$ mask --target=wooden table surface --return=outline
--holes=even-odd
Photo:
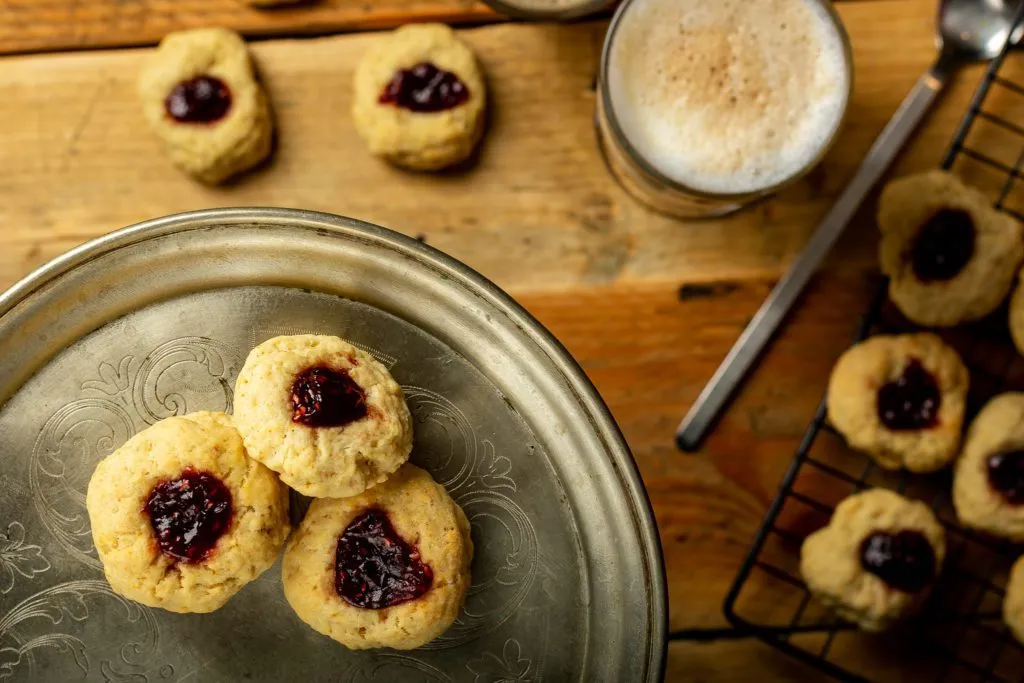
[[[823,390],[830,367],[848,341],[876,283],[876,231],[869,206],[849,230],[784,331],[700,453],[685,456],[672,446],[673,429],[770,288],[802,245],[915,79],[932,60],[934,0],[844,0],[836,4],[851,36],[856,60],[855,92],[842,138],[818,170],[774,200],[724,220],[684,223],[653,215],[624,195],[601,165],[592,130],[596,62],[605,27],[603,19],[562,26],[501,22],[482,5],[464,0],[329,0],[306,7],[270,12],[250,11],[234,0],[0,0],[0,53],[0,121],[0,285],[6,286],[36,266],[86,240],[139,220],[185,210],[227,205],[273,205],[324,210],[375,222],[416,236],[464,261],[507,289],[559,337],[579,360],[610,406],[634,452],[655,508],[667,562],[672,629],[723,625],[721,602]],[[478,50],[493,89],[493,118],[477,166],[456,174],[413,175],[390,168],[368,156],[348,117],[352,65],[376,36],[370,31],[414,19],[440,19],[474,25],[462,34]],[[132,83],[147,47],[168,30],[211,23],[235,27],[261,39],[252,45],[279,118],[280,142],[272,163],[224,188],[203,188],[174,171],[141,121]],[[818,680],[817,675],[756,641],[670,645],[668,681]],[[896,167],[901,172],[935,166],[978,81],[980,66],[963,70]]]

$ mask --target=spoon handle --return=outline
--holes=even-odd
[[[681,450],[695,450],[727,401],[776,331],[806,285],[867,195],[891,163],[945,84],[951,65],[944,54],[927,73],[923,74],[873,144],[857,172],[824,218],[804,249],[792,264],[754,316],[678,427],[675,438]]]

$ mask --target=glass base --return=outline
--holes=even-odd
[[[668,185],[646,172],[638,166],[613,136],[605,119],[599,96],[595,124],[598,147],[606,166],[615,180],[629,195],[655,212],[674,218],[699,219],[719,218],[731,214],[768,197],[770,193],[763,193],[741,196],[728,196],[718,197],[688,193],[675,186]]]

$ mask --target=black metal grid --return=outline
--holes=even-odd
[[[827,422],[824,400],[811,422],[725,602],[724,613],[737,630],[730,635],[752,635],[834,677],[847,681],[967,681],[999,683],[1024,680],[1024,649],[1001,623],[1001,607],[1008,570],[1021,549],[968,532],[959,527],[949,499],[950,473],[923,476],[881,471],[869,457],[851,450]],[[921,617],[903,626],[896,634],[867,635],[836,619],[814,602],[799,576],[798,558],[801,542],[811,532],[826,524],[837,502],[855,491],[880,485],[930,503],[946,529],[949,549],[942,575]],[[1024,88],[1006,74],[1016,71],[1024,83],[1024,60],[1005,50],[988,68],[942,164],[992,195],[995,207],[1024,221],[1024,128],[1013,121],[1024,121]],[[972,387],[968,401],[969,419],[990,396],[1003,391],[1024,390],[1024,359],[1014,350],[1006,328],[1006,307],[986,321],[941,335],[960,352],[971,372]],[[901,333],[917,329],[888,302],[884,283],[855,336],[857,341],[876,333]],[[892,652],[890,657],[864,657],[868,650]]]

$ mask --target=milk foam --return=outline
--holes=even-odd
[[[621,19],[609,57],[607,80],[612,111],[629,143],[647,162],[665,176],[695,190],[712,193],[739,194],[765,189],[788,179],[812,162],[834,133],[845,108],[849,86],[842,39],[825,9],[812,0],[634,0]]]

